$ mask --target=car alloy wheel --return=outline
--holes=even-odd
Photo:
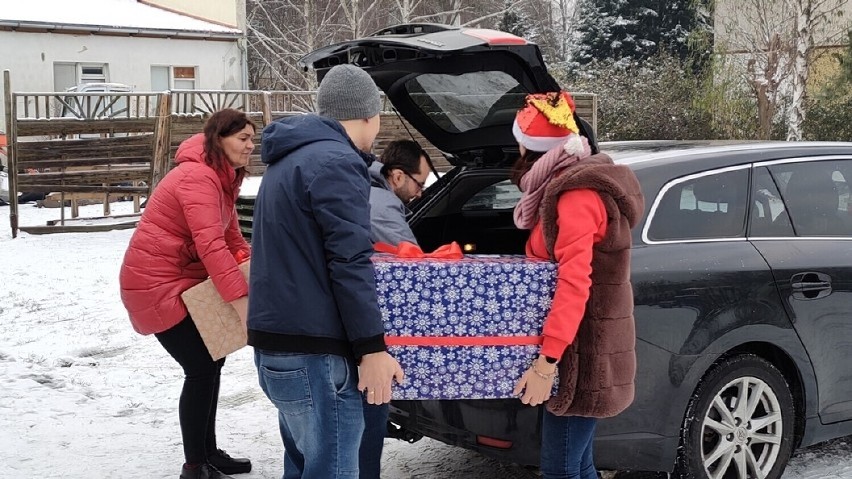
[[[705,375],[691,401],[684,423],[678,469],[679,477],[709,479],[779,479],[792,452],[794,421],[793,400],[787,383],[776,367],[764,359],[751,355],[742,355],[721,360]]]

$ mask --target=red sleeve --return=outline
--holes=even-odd
[[[207,175],[197,169],[188,173],[178,187],[176,195],[179,201],[199,256],[221,297],[228,303],[248,294],[248,286],[225,239],[225,229],[221,217],[221,208],[222,194],[218,179],[213,174]]]
[[[573,342],[583,316],[590,292],[591,281],[593,245],[603,238],[606,232],[606,209],[600,197],[595,191],[588,189],[580,189],[563,192],[557,203],[557,219],[558,231],[554,249],[554,256],[558,263],[558,279],[550,310],[543,327],[543,343],[540,353],[550,357],[561,358],[565,348]]]

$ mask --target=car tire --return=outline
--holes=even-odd
[[[793,450],[794,436],[795,407],[789,385],[779,370],[771,363],[755,355],[745,354],[722,359],[709,370],[699,384],[688,406],[681,431],[680,445],[674,477],[685,479],[780,479]],[[754,473],[757,468],[761,474]],[[746,396],[740,394],[745,390]]]

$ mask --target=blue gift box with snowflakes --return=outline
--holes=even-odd
[[[556,282],[556,267],[554,263],[517,256],[470,255],[462,259],[450,260],[428,258],[409,259],[377,253],[373,258],[379,303],[390,353],[401,363],[406,375],[404,383],[394,387],[393,400],[510,398],[516,383],[538,353],[542,324],[549,310]]]

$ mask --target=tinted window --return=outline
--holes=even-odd
[[[498,183],[487,186],[472,197],[462,206],[462,211],[484,211],[513,209],[520,199],[521,193],[517,186],[513,184],[510,180],[505,180]]]
[[[405,86],[411,98],[424,113],[440,128],[451,133],[458,133],[495,124],[510,124],[516,112],[522,106],[527,91],[511,76],[506,73],[495,71],[465,73],[460,75],[438,74],[422,74],[408,81]]]
[[[661,198],[652,218],[648,233],[649,239],[658,241],[667,240],[700,239],[738,237],[743,236],[748,193],[749,169],[741,169],[722,173],[711,174],[688,180],[675,180]]]
[[[797,236],[852,236],[852,212],[850,212],[850,193],[848,179],[852,178],[852,160],[845,161],[826,161],[782,164],[770,166],[769,170],[780,191],[784,204],[789,215],[788,222]]]
[[[788,214],[784,203],[779,192],[778,186],[766,167],[755,168],[753,185],[749,235],[759,237],[785,237],[794,235]]]

